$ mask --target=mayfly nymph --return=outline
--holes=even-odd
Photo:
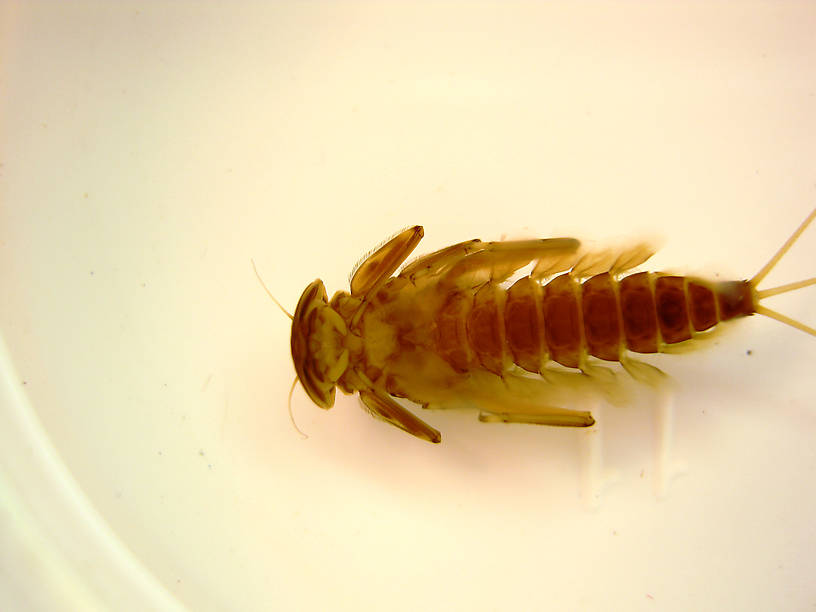
[[[570,408],[589,396],[615,397],[616,375],[603,362],[618,362],[636,381],[657,382],[664,376],[658,368],[635,359],[632,355],[674,351],[712,333],[719,323],[759,313],[816,336],[816,330],[759,304],[764,298],[816,284],[816,277],[763,291],[756,288],[816,216],[815,209],[764,267],[751,280],[719,281],[654,272],[632,272],[654,253],[645,243],[617,252],[581,252],[579,240],[571,238],[488,242],[469,240],[418,258],[393,275],[423,238],[423,227],[415,226],[402,231],[365,259],[352,274],[349,291],[338,291],[329,301],[321,279],[308,284],[299,301],[292,322],[291,348],[296,374],[312,401],[323,409],[333,407],[336,386],[346,393],[357,393],[370,414],[427,441],[441,442],[441,434],[393,398],[403,398],[430,409],[465,407],[479,410],[479,420],[587,428],[595,423],[591,413]],[[514,273],[531,263],[531,272],[507,286]]]

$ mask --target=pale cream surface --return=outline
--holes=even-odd
[[[478,423],[472,413],[422,414],[444,436],[442,445],[428,444],[372,419],[347,395],[325,414],[296,387],[292,402],[304,441],[288,422],[287,395],[294,373],[289,354],[289,323],[256,283],[250,257],[279,301],[292,310],[305,285],[320,276],[330,292],[347,287],[349,270],[370,249],[407,225],[425,225],[417,254],[470,238],[574,236],[609,244],[658,237],[666,244],[647,268],[739,278],[753,275],[816,204],[816,4],[811,2],[281,3],[7,2],[0,5],[0,331],[9,351],[3,381],[0,468],[0,608],[127,609],[261,610],[804,609],[816,603],[814,545],[815,339],[766,319],[743,321],[706,353],[654,358],[677,381],[671,445],[648,392],[627,408],[603,408],[599,432]],[[771,275],[767,287],[815,275],[816,232],[809,233]],[[816,325],[813,289],[771,299],[768,306]],[[608,469],[618,476],[598,497],[597,482]],[[683,477],[667,479],[675,463],[684,465]],[[665,499],[654,494],[669,479]]]

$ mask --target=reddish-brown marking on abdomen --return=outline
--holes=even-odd
[[[554,279],[544,287],[543,308],[545,328],[545,337],[551,359],[565,366],[576,368],[580,366],[582,347],[581,318],[577,296],[579,287],[575,280],[568,274],[564,274]]]
[[[691,339],[691,333],[686,296],[685,279],[679,276],[659,276],[655,283],[655,303],[657,311],[657,317],[663,341],[669,345]]]
[[[502,313],[504,302],[504,291],[493,283],[487,283],[475,294],[472,308],[467,316],[466,331],[470,345],[484,368],[489,371],[500,375],[504,370],[504,325]]]
[[[649,273],[644,272],[631,275],[623,279],[619,285],[619,297],[624,330],[627,348],[633,352],[644,353],[654,353],[658,351],[658,340],[657,321],[654,298],[649,278]]]
[[[689,312],[694,329],[699,332],[713,327],[718,321],[714,293],[708,288],[693,281],[688,281],[687,287],[688,291]]]
[[[437,314],[436,321],[436,342],[439,355],[457,371],[464,372],[470,369],[472,360],[467,340],[466,322],[467,316],[471,309],[472,299],[461,293],[453,293],[448,299]]]
[[[581,284],[568,274],[562,274],[543,286],[529,277],[522,278],[506,290],[491,281],[470,295],[467,291],[451,294],[436,314],[436,344],[439,355],[458,371],[465,372],[477,366],[501,376],[511,361],[529,372],[540,373],[546,361],[551,360],[568,367],[581,368],[586,354],[608,361],[619,361],[624,348],[639,353],[654,353],[660,350],[661,343],[675,344],[692,338],[693,333],[709,329],[721,321],[755,312],[753,289],[748,281],[731,281],[712,284],[680,276],[645,273],[635,273],[617,282],[609,273],[593,276]]]
[[[618,361],[620,357],[621,339],[618,302],[616,294],[614,279],[607,273],[597,275],[584,282],[582,286],[582,302],[584,331],[588,353],[603,360]]]
[[[507,291],[504,312],[504,317],[506,340],[514,362],[522,368],[530,372],[539,373],[542,363],[547,355],[542,355],[545,345],[543,335],[543,317],[541,299],[542,288],[540,284],[529,277],[523,277],[511,286]]]

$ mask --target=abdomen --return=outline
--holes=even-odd
[[[581,283],[568,274],[559,275],[544,286],[526,276],[505,290],[495,283],[486,283],[474,293],[463,292],[450,295],[437,313],[435,341],[438,354],[460,373],[479,367],[500,374],[514,363],[527,371],[540,373],[550,360],[572,368],[582,367],[588,355],[606,361],[619,361],[625,350],[640,353],[655,353],[668,346],[687,341],[725,320],[755,312],[753,291],[747,281],[711,283],[693,278],[644,272],[628,276],[619,281],[609,274],[595,275]]]

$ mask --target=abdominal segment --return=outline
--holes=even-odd
[[[457,371],[464,372],[480,368],[499,375],[514,364],[529,372],[541,373],[548,362],[553,361],[570,368],[582,368],[589,356],[608,361],[619,361],[626,350],[638,353],[655,353],[667,346],[683,342],[727,319],[752,314],[755,310],[751,286],[744,281],[714,283],[687,277],[644,272],[630,275],[620,280],[608,273],[595,275],[582,282],[566,272],[543,285],[530,277],[523,277],[507,289],[490,281],[472,292],[462,291],[450,295],[435,315],[437,353]]]

